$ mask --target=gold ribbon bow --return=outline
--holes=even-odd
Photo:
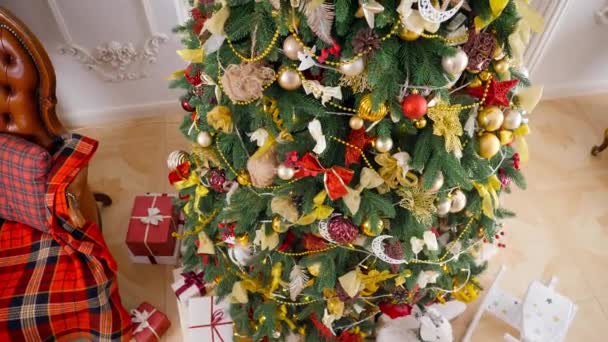
[[[517,24],[514,31],[509,37],[509,44],[511,48],[512,65],[519,65],[523,64],[525,50],[531,38],[531,32],[539,33],[542,32],[544,25],[544,20],[542,16],[529,5],[527,0],[515,0],[518,14],[521,16],[521,20]]]
[[[184,208],[184,212],[188,215],[193,211],[202,215],[198,206],[198,204],[201,198],[206,196],[210,192],[205,186],[200,183],[200,179],[197,172],[194,171],[190,173],[189,177],[181,181],[174,183],[174,185],[177,190],[181,190],[192,187],[196,186],[195,193],[195,197],[194,201],[189,201],[187,205]]]
[[[378,173],[390,188],[395,188],[399,185],[404,186],[414,186],[418,183],[418,179],[416,175],[409,171],[409,166],[408,164],[410,157],[406,152],[400,152],[391,156],[390,154],[386,153],[380,154],[375,157],[375,160],[381,167]]]
[[[277,319],[286,323],[291,331],[296,330],[296,326],[294,322],[288,317],[288,312],[287,308],[285,304],[284,304],[279,307],[279,309],[277,315]]]
[[[527,124],[523,124],[513,132],[514,139],[517,146],[517,149],[519,153],[521,161],[525,163],[529,160],[529,152],[527,142],[525,139],[525,135],[528,135],[530,132],[529,126]]]
[[[387,269],[381,272],[377,270],[372,270],[366,275],[360,274],[364,288],[361,293],[365,296],[370,296],[380,289],[379,283],[397,277],[397,274],[391,274]]]
[[[187,49],[177,50],[176,52],[185,62],[194,63],[203,63],[204,57],[204,49],[200,48],[195,48],[197,49]]]
[[[353,215],[357,213],[359,209],[361,200],[361,192],[365,189],[372,189],[378,187],[384,183],[383,179],[375,170],[365,167],[361,171],[360,181],[359,185],[355,189],[348,187],[348,193],[342,198],[345,204]]]
[[[474,19],[474,23],[476,31],[478,32],[490,24],[499,17],[508,4],[510,0],[489,0],[491,11],[490,17],[485,19],[477,15]]]
[[[482,183],[474,181],[473,184],[482,199],[482,212],[488,217],[494,219],[494,205],[498,203],[498,196],[496,191],[500,189],[501,185],[500,181],[496,175],[492,175],[487,179],[486,183]]]
[[[333,213],[334,209],[332,207],[323,204],[327,196],[327,192],[323,190],[316,195],[313,199],[314,206],[311,212],[300,217],[295,223],[299,225],[308,225],[318,220],[322,220],[326,219]]]

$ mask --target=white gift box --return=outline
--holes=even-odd
[[[173,271],[175,280],[171,286],[177,297],[179,301],[183,304],[187,305],[190,298],[195,297],[201,296],[205,294],[206,290],[204,287],[202,290],[202,295],[199,285],[207,286],[202,279],[202,272],[199,270],[187,273],[193,274],[197,278],[197,282],[201,282],[199,284],[192,282],[189,287],[186,287],[188,279],[183,275],[183,268],[180,268]]]
[[[188,324],[187,326],[186,341],[233,342],[233,323],[229,314],[229,308],[230,304],[228,299],[216,304],[217,297],[206,296],[204,297],[194,297],[189,299],[187,308]]]

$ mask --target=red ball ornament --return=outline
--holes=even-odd
[[[402,108],[404,116],[412,120],[416,120],[422,118],[426,114],[427,110],[427,103],[426,99],[422,96],[418,94],[410,94],[404,98],[402,104]]]
[[[196,109],[196,108],[190,105],[188,97],[181,100],[181,105],[184,111],[190,112],[194,112]]]
[[[193,69],[193,65],[191,64],[185,69],[184,74],[186,79],[188,83],[194,86],[196,86],[202,83],[200,70],[195,71],[191,70]]]

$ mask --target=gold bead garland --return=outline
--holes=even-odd
[[[458,37],[454,39],[447,38],[437,34],[429,34],[421,33],[420,36],[424,38],[431,39],[439,39],[443,41],[448,44],[460,44],[466,42],[468,39],[468,34]]]
[[[348,59],[339,62],[327,61],[327,60],[322,63],[330,66],[339,67],[353,62],[371,52],[374,49],[370,47],[362,52],[356,54],[352,57]],[[306,51],[306,53],[312,56],[317,60],[321,57],[316,54],[309,48],[305,44],[297,34],[295,27],[292,25],[288,25],[289,30],[302,49]],[[401,23],[400,20],[397,20],[389,33],[379,39],[382,41],[385,41],[398,32]]]
[[[184,239],[184,238],[189,236],[196,235],[202,231],[206,226],[208,226],[215,217],[219,212],[219,210],[218,209],[214,209],[212,213],[208,216],[204,218],[201,222],[198,223],[198,227],[196,229],[189,231],[185,231],[182,233],[172,232],[172,237],[174,237],[178,239]]]
[[[359,151],[367,166],[368,167],[373,170],[374,170],[374,168],[368,159],[365,155],[363,150],[357,146],[351,144],[345,141],[334,136],[330,136],[330,140],[331,139],[340,143],[348,147],[354,148],[355,149]]]
[[[285,252],[277,250],[278,253],[283,255],[290,256],[296,256],[294,257],[309,255],[314,254],[321,253],[334,249],[338,247],[338,245],[331,245],[331,246],[321,249],[308,251],[302,252],[295,252],[293,253],[289,252]]]
[[[227,37],[226,38],[229,47],[236,56],[244,62],[250,63],[254,63],[260,61],[270,54],[277,41],[280,34],[280,30],[278,26],[268,46],[264,49],[262,53],[256,57],[252,58],[246,57],[239,52],[233,45],[232,41]]]

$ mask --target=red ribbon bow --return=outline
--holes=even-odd
[[[192,271],[190,272],[186,272],[181,274],[184,279],[184,285],[175,291],[175,292],[178,297],[189,288],[194,285],[197,287],[201,295],[204,295],[206,290],[205,285],[203,278],[204,273],[202,272],[196,273]]]
[[[330,55],[332,55],[338,58],[340,57],[341,51],[341,47],[338,43],[334,41],[332,46],[329,48],[323,48],[319,57],[318,60],[320,63],[324,63],[329,56]]]
[[[354,175],[354,171],[339,166],[335,166],[330,168],[324,168],[320,163],[317,157],[310,153],[306,153],[296,164],[298,169],[294,176],[298,178],[311,176],[314,177],[321,173],[324,173],[324,180],[325,188],[329,196],[333,201],[344,196],[348,193],[348,189],[346,185],[351,181]]]

